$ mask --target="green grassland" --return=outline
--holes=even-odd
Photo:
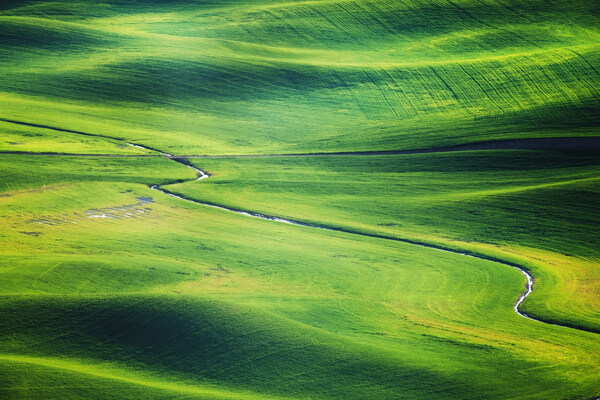
[[[100,159],[90,172],[87,158],[10,156],[11,161],[50,160],[64,169],[64,176],[51,184],[41,175],[38,188],[14,190],[0,199],[4,249],[2,259],[2,356],[5,374],[3,394],[16,397],[111,397],[120,390],[132,398],[170,396],[213,398],[383,398],[400,396],[438,399],[440,392],[449,397],[468,398],[477,391],[484,398],[535,398],[584,396],[593,393],[598,378],[597,335],[527,320],[515,314],[511,307],[522,290],[525,278],[516,270],[499,264],[406,244],[263,221],[174,199],[141,185],[159,180],[150,172],[168,161],[161,159],[142,159],[135,182],[105,172],[121,162],[120,170],[129,170],[131,159]],[[171,172],[189,173],[186,168],[173,162]],[[139,199],[151,197],[153,201],[138,205]],[[164,181],[172,179],[165,170]]]
[[[500,138],[596,135],[598,123],[599,17],[596,3],[587,1],[456,1],[346,1],[325,1],[302,2],[245,1],[233,2],[88,2],[21,2],[0,12],[1,67],[0,100],[3,117],[125,138],[180,154],[199,153],[210,154],[416,148]]]
[[[264,157],[276,153],[387,151],[429,148],[499,139],[600,137],[600,6],[592,1],[359,0],[25,1],[1,2],[0,8],[0,399],[594,399],[600,395],[600,254],[598,204],[600,169],[598,151],[488,150],[413,154],[289,157]],[[325,230],[258,219],[166,195],[151,185],[199,201],[339,229]],[[188,162],[212,175],[199,181],[191,167],[159,155],[161,151],[179,155],[264,155],[256,158],[188,158]],[[527,284],[524,274],[504,263],[522,266],[535,278],[534,290],[520,309],[543,322],[524,318],[512,308]],[[451,251],[415,245],[401,240],[442,247]]]

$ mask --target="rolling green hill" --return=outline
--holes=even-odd
[[[486,2],[470,1],[426,1],[166,2],[88,2],[66,3],[24,2],[5,8],[0,15],[1,63],[4,78],[0,86],[0,100],[5,118],[122,137],[181,154],[209,154],[418,148],[498,138],[596,135],[599,115],[598,10],[593,1],[519,1]]]
[[[0,399],[593,399],[600,396],[600,258],[598,199],[600,192],[600,6],[593,1],[481,0],[302,0],[20,1],[0,3],[0,272]],[[534,278],[533,291],[514,312],[528,282],[516,265]],[[304,226],[253,217],[256,213],[312,225]],[[211,174],[202,181],[190,165]]]

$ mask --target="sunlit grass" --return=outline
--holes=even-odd
[[[598,136],[600,102],[600,8],[591,1],[302,0],[298,1],[246,0],[83,2],[9,1],[0,6],[0,153],[0,176],[0,397],[11,399],[260,399],[582,399],[598,397],[600,313],[598,218],[599,173],[597,152],[493,151],[346,157],[189,159],[212,176],[197,182],[194,170],[127,142],[175,154],[256,154],[418,149],[496,139]],[[262,220],[182,200],[150,188],[157,184],[193,199],[352,231],[329,231]],[[535,277],[534,291],[520,309],[538,318],[577,329],[525,319],[512,309],[527,281],[519,270],[490,259],[521,265]],[[30,155],[14,152],[134,155],[153,157],[99,157]],[[445,251],[367,235],[407,239],[452,250]],[[487,261],[458,253],[485,255]]]

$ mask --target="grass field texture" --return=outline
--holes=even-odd
[[[600,6],[590,1],[359,0],[85,1],[73,2],[8,1],[0,4],[0,281],[0,399],[594,399],[600,396],[600,248],[599,237],[600,151],[585,138],[600,137]],[[580,138],[578,149],[476,149],[433,153],[279,157],[273,154],[414,150],[506,139]],[[332,228],[328,230],[259,219],[169,196],[163,190],[195,201]],[[520,266],[534,277],[534,289],[519,309],[540,321],[523,318],[512,309],[526,288],[526,276],[508,264]],[[216,158],[168,159],[161,152],[177,155],[228,155]],[[211,174],[201,181],[187,163]]]
[[[428,1],[190,2],[81,2],[73,3],[19,2],[0,11],[0,33],[2,41],[0,99],[4,117],[125,138],[178,154],[201,153],[297,152],[342,150],[418,148],[496,138],[596,135],[598,122],[598,5],[587,1],[523,1],[483,2],[471,1]]]

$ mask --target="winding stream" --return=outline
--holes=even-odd
[[[0,122],[3,122],[88,136],[98,137],[120,141],[130,146],[159,153],[155,155],[78,154],[40,153],[25,153],[31,155],[110,157],[164,157],[194,170],[197,175],[195,180],[208,179],[211,175],[192,165],[187,159],[191,158],[248,157],[296,157],[319,156],[343,156],[428,153],[436,152],[499,149],[591,150],[600,150],[600,137],[545,138],[502,140],[497,140],[461,145],[425,149],[390,151],[344,152],[336,153],[290,154],[213,156],[200,155],[180,156],[174,156],[156,149],[130,142],[124,139],[55,127],[13,120],[0,117]],[[522,317],[545,324],[570,328],[593,333],[598,333],[592,331],[544,321],[533,317],[524,312],[520,311],[519,307],[532,292],[534,283],[533,277],[519,265],[486,256],[463,253],[452,249],[427,243],[380,234],[363,232],[352,229],[313,224],[223,206],[187,198],[170,192],[161,186],[177,182],[170,182],[161,184],[149,185],[150,188],[172,197],[202,205],[255,218],[324,230],[340,232],[406,243],[421,247],[475,258],[514,268],[522,273],[526,279],[526,290],[521,295],[513,307],[515,312]],[[2,152],[6,154],[25,154],[20,152]]]
[[[158,191],[171,197],[222,210],[260,219],[330,231],[349,233],[358,235],[402,242],[425,248],[466,256],[482,260],[494,262],[501,265],[513,268],[521,272],[526,277],[526,290],[521,295],[513,307],[515,312],[519,315],[525,318],[542,323],[557,326],[564,326],[534,318],[518,308],[528,296],[532,293],[534,280],[532,276],[524,269],[517,265],[490,258],[460,252],[434,245],[422,243],[407,239],[403,239],[387,235],[371,234],[350,229],[337,228],[323,225],[311,224],[289,219],[226,207],[219,205],[200,201],[175,194],[162,188],[163,185],[157,184],[148,186],[152,189]],[[175,157],[167,153],[160,152],[163,156],[196,171],[197,175],[196,180],[201,180],[209,178],[209,174],[192,165],[184,158]],[[151,150],[136,144],[128,143],[129,145],[144,149]]]

